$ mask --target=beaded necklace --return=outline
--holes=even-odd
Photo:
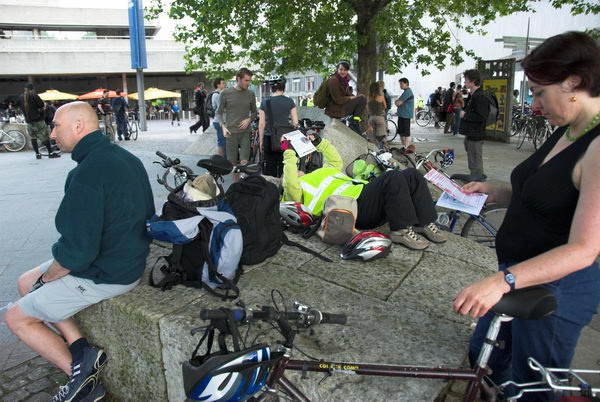
[[[574,142],[583,136],[600,122],[600,113],[598,114],[597,114],[585,128],[579,136],[575,137],[570,136],[570,132],[571,128],[570,125],[565,132],[565,136],[568,141],[573,142]]]

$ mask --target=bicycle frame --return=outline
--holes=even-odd
[[[295,400],[303,402],[310,402],[309,398],[294,384],[284,375],[285,371],[320,372],[319,373],[396,377],[448,380],[463,380],[469,383],[464,395],[464,401],[472,402],[476,400],[481,389],[487,393],[491,392],[484,386],[483,378],[487,375],[487,364],[496,341],[502,322],[512,321],[512,317],[497,314],[492,321],[486,335],[486,340],[478,357],[475,369],[464,369],[441,367],[432,367],[401,365],[392,365],[320,360],[296,360],[290,358],[290,349],[284,345],[291,345],[287,340],[281,348],[284,354],[274,366],[272,373],[267,381],[267,389],[256,401],[264,401],[269,393],[277,392],[273,389],[277,386],[284,390],[286,394]]]

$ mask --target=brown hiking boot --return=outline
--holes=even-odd
[[[395,231],[390,231],[390,237],[392,242],[404,245],[408,248],[414,250],[421,250],[425,249],[429,246],[429,242],[418,237],[411,227],[406,228]]]
[[[443,243],[447,241],[447,236],[441,232],[435,223],[431,223],[423,227],[415,226],[414,229],[415,232],[423,235],[430,241],[434,243]]]

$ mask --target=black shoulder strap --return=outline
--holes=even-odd
[[[328,262],[332,262],[332,260],[306,247],[296,242],[289,240],[285,234],[286,233],[282,233],[282,239],[281,237],[282,244],[295,247],[316,257],[324,261]]]

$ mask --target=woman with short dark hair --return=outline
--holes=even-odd
[[[600,114],[600,46],[586,33],[569,32],[547,39],[524,59],[522,64],[533,94],[532,108],[539,109],[552,125],[559,127],[541,148],[513,170],[510,187],[493,186],[488,183],[469,183],[464,188],[469,192],[489,193],[488,202],[511,201],[496,240],[496,248],[500,269],[498,273],[475,283],[462,290],[454,301],[455,312],[481,318],[470,343],[470,356],[472,363],[480,350],[493,313],[487,311],[508,291],[542,284],[555,294],[558,306],[556,312],[542,320],[528,321],[517,319],[503,325],[499,339],[507,345],[503,350],[495,349],[488,364],[493,372],[492,379],[497,383],[509,379],[519,383],[536,381],[540,377],[527,366],[527,357],[533,357],[545,367],[569,367],[582,328],[589,323],[600,302],[600,273],[597,260],[600,250]],[[526,393],[521,400],[550,400],[552,393]]]
[[[294,127],[298,126],[299,120],[296,105],[292,99],[284,95],[286,84],[286,78],[282,76],[265,81],[271,88],[271,97],[264,99],[261,103],[259,111],[259,135],[260,147],[264,154],[265,165],[263,170],[263,174],[275,177],[281,177],[283,173],[283,150],[277,149],[273,149],[272,136],[274,129],[286,127],[290,130]]]
[[[325,110],[325,114],[333,118],[342,118],[346,116],[351,116],[349,127],[362,136],[362,131],[360,125],[366,104],[366,100],[364,95],[352,95],[352,87],[349,86],[350,80],[349,72],[350,68],[350,61],[342,60],[336,64],[336,72],[326,81],[328,101]]]

